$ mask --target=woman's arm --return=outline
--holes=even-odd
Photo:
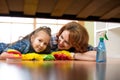
[[[84,53],[75,53],[73,57],[75,60],[81,60],[92,61],[96,61],[96,51],[88,51]]]

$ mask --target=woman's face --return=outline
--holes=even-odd
[[[32,35],[31,39],[31,43],[33,48],[36,52],[40,52],[44,51],[49,43],[50,39],[50,37],[47,33],[43,31],[40,31],[34,35]]]
[[[66,30],[62,32],[58,39],[58,49],[63,50],[67,50],[71,48],[72,46],[69,41],[69,36],[70,32]]]

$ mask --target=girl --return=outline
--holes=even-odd
[[[6,51],[9,49],[13,49],[17,50],[23,54],[35,52],[36,53],[40,53],[38,54],[42,53],[46,54],[50,53],[50,45],[49,44],[51,36],[51,29],[45,26],[41,27],[39,27],[39,28],[35,30],[31,33],[24,37],[23,38],[23,39],[17,41],[11,44],[0,43],[0,54],[1,52],[0,58],[2,58],[0,59],[5,58],[11,55],[12,54],[8,54]]]

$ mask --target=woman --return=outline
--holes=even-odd
[[[70,22],[66,24],[59,30],[58,34],[57,34],[53,36],[52,35],[51,44],[52,51],[62,50],[66,50],[71,52],[73,56],[74,59],[80,60],[84,60],[95,61],[96,59],[96,53],[95,48],[88,44],[89,38],[89,36],[87,30],[82,26],[78,23],[76,22]]]

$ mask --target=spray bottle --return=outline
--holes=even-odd
[[[106,62],[106,48],[104,40],[104,37],[107,41],[108,39],[106,34],[106,30],[105,32],[101,32],[100,34],[99,43],[97,47],[97,51],[96,62]]]

